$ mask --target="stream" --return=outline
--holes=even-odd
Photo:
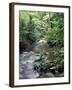
[[[33,63],[34,61],[39,59],[40,58],[40,54],[38,53],[32,52],[34,51],[30,51],[28,52],[24,52],[19,55],[19,79],[31,79],[40,77],[38,72],[33,69]],[[53,77],[55,76],[53,74],[49,72],[49,74],[48,72],[46,76],[45,74],[45,77],[50,77],[48,76]],[[44,77],[43,75],[42,77]]]
[[[32,51],[28,52],[22,52],[24,53],[20,54],[20,58],[19,67],[20,67],[19,70],[19,77],[20,79],[24,79],[35,78],[39,76],[39,74],[35,71],[33,69],[33,63],[36,59],[40,58],[40,54],[37,54]]]

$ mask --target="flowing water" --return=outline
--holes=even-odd
[[[37,54],[32,51],[28,52],[24,52],[21,54],[20,55],[19,69],[19,77],[20,79],[24,79],[35,78],[39,76],[39,75],[35,70],[34,72],[33,66],[33,62],[40,57],[40,54]]]
[[[33,62],[39,59],[40,57],[40,53],[36,53],[32,51],[28,51],[30,52],[22,52],[24,53],[20,54],[19,59],[19,79],[31,79],[40,77],[38,72],[33,69]],[[49,74],[45,76],[48,77],[46,76],[50,77],[49,76],[53,77],[55,76],[51,73],[46,73]]]

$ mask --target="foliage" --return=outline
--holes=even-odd
[[[49,65],[48,64],[41,55],[40,59],[36,60],[34,63],[34,70],[36,70],[41,76],[42,73],[46,73],[48,70]]]
[[[63,73],[64,71],[64,15],[63,13],[51,12],[46,12],[30,11],[25,11],[21,10],[20,12],[19,10],[19,31],[20,29],[19,33],[20,31],[19,39],[20,43],[19,41],[20,45],[20,52],[22,51],[29,50],[27,51],[34,50],[35,47],[39,49],[37,50],[41,50],[40,53],[43,51],[45,52],[49,52],[48,49],[51,48],[54,50],[51,52],[54,52],[55,60],[54,60],[50,63],[45,62],[48,61],[46,60],[44,61],[42,57],[40,57],[40,60],[36,61],[34,65],[34,69],[38,71],[39,73],[41,69],[43,73],[44,70],[44,72],[49,69],[53,67],[55,67],[55,71],[56,69],[59,73]],[[43,37],[47,42],[46,45],[45,45],[41,48],[40,44],[39,46],[38,43]],[[51,67],[52,62],[53,64]],[[51,55],[50,55],[51,57],[53,56]]]

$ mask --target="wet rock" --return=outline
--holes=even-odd
[[[49,72],[45,74],[47,75],[45,76],[50,77],[55,77],[53,73]]]
[[[46,78],[55,77],[55,75],[53,73],[49,72],[48,73],[44,73],[37,78]]]
[[[57,68],[55,67],[51,67],[50,70],[55,70]]]

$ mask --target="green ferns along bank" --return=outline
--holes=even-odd
[[[30,11],[26,11],[20,10],[19,13],[19,33],[20,31],[19,36],[19,47],[20,53],[27,51],[33,51],[37,53],[40,53],[40,59],[39,59],[35,61],[34,62],[34,70],[36,70],[41,76],[49,72],[53,73],[54,76],[64,76],[64,13],[50,12]]]

